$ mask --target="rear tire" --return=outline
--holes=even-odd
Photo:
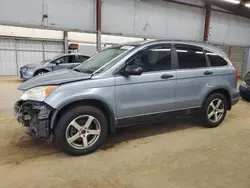
[[[206,127],[211,128],[217,127],[221,124],[225,117],[227,112],[228,107],[226,98],[222,94],[218,93],[213,93],[215,94],[211,94],[206,100],[203,106],[202,113],[203,120]]]
[[[81,106],[79,107],[75,107],[68,110],[62,115],[57,124],[55,130],[55,140],[58,147],[64,152],[70,155],[76,156],[88,154],[95,151],[99,148],[101,144],[103,144],[107,136],[108,132],[108,122],[105,116],[101,110],[92,106]]]

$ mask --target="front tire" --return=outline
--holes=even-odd
[[[34,76],[36,76],[44,74],[48,72],[49,71],[43,70],[38,70],[35,74]]]
[[[79,107],[71,108],[61,115],[61,117],[58,122],[55,129],[55,140],[58,147],[64,152],[70,155],[76,156],[88,154],[97,150],[100,146],[105,140],[107,136],[108,132],[108,123],[106,118],[102,111],[92,106],[81,106]]]
[[[226,98],[222,94],[218,93],[213,93],[215,94],[211,94],[206,100],[203,106],[202,113],[203,119],[206,127],[212,128],[217,127],[221,124],[225,117],[228,109],[227,102]]]

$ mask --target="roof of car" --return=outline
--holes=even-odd
[[[77,55],[88,56],[80,53],[68,53],[66,54],[61,54],[64,55]]]
[[[217,53],[221,53],[225,54],[221,48],[217,46],[210,43],[194,41],[177,40],[160,39],[162,40],[148,40],[138,41],[126,43],[120,44],[121,45],[126,45],[137,46],[144,45],[155,44],[164,42],[169,43],[177,43],[181,44],[192,45],[206,49]]]
[[[121,45],[125,45],[132,46],[136,46],[146,43],[150,42],[149,41],[141,40],[140,41],[136,41],[124,43],[118,44]]]

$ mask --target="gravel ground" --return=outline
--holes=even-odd
[[[36,140],[26,135],[25,128],[21,127],[14,119],[12,115],[12,104],[19,98],[20,94],[16,89],[20,81],[15,77],[0,77],[0,95],[2,104],[0,108],[0,188],[7,188],[11,187],[18,188],[42,188],[47,187],[64,188],[68,187],[75,188],[111,188],[115,187],[128,188],[152,187],[163,188],[192,188],[196,187],[201,188],[250,188],[250,118],[249,114],[250,108],[250,104],[244,101],[240,101],[228,114],[224,122],[220,127],[213,129],[207,129],[200,126],[198,122],[190,118],[179,118],[174,120],[170,120],[163,124],[151,124],[128,128],[121,130],[116,134],[110,135],[106,143],[96,152],[87,156],[75,157],[68,156],[61,152],[56,148],[54,143],[48,143],[44,140]]]

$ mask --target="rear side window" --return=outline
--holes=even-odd
[[[68,56],[64,56],[56,60],[59,61],[61,62],[59,63],[66,63],[64,64],[69,63],[74,63],[75,61],[75,56],[73,55],[66,55]]]
[[[202,48],[197,47],[188,45],[181,45],[177,44],[175,45],[178,58],[179,68],[180,69],[190,69],[203,67],[207,67],[207,63],[206,60],[205,55]]]
[[[210,52],[206,51],[206,54],[209,59],[209,60],[211,64],[211,66],[225,66],[227,65],[227,61],[225,60],[217,54]]]

